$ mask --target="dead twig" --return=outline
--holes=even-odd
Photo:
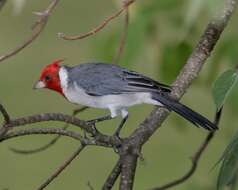
[[[48,178],[39,188],[36,189],[38,190],[42,190],[46,187],[61,173],[62,173],[62,171],[66,169],[66,167],[70,165],[70,164],[82,151],[85,147],[85,145],[81,145],[66,161]]]
[[[126,40],[128,32],[129,22],[129,11],[128,7],[126,8],[125,17],[124,26],[121,36],[119,47],[114,58],[113,59],[113,63],[115,64],[119,64],[119,61],[122,55],[123,51],[125,47]]]
[[[90,36],[95,34],[100,31],[109,23],[114,19],[120,15],[124,10],[127,10],[128,6],[132,4],[135,0],[127,0],[123,5],[123,7],[118,11],[114,14],[104,20],[100,25],[86,33],[78,35],[72,36],[68,36],[63,33],[58,33],[58,37],[59,37],[65,40],[78,40],[83,39]]]
[[[34,14],[38,16],[39,16],[39,18],[33,26],[32,28],[33,32],[32,36],[31,36],[21,44],[12,50],[5,54],[0,56],[0,62],[1,62],[15,55],[29,45],[38,37],[45,27],[48,21],[48,19],[53,10],[56,6],[59,1],[60,0],[53,0],[48,7],[44,11],[40,12],[35,12]]]
[[[5,122],[3,126],[2,127],[1,129],[0,127],[0,138],[6,134],[8,130],[8,127],[5,126],[8,125],[10,122],[10,117],[8,113],[2,104],[0,104],[0,111],[2,114],[4,118],[4,122]]]
[[[199,161],[202,155],[206,149],[210,142],[214,136],[215,133],[214,132],[210,132],[206,137],[199,147],[198,149],[191,158],[192,164],[191,168],[181,177],[177,179],[159,187],[152,188],[151,190],[163,190],[168,189],[172,187],[176,186],[184,182],[190,178],[193,175],[197,168],[198,164]],[[218,127],[222,112],[222,109],[215,114],[214,124],[215,123]]]
[[[23,150],[10,147],[9,149],[13,152],[19,154],[32,154],[41,152],[51,147],[52,146],[60,139],[61,135],[58,135],[52,139],[47,143],[44,145],[40,147],[29,150]],[[72,116],[75,116],[80,113],[86,110],[87,109],[89,108],[85,106],[82,107],[74,110]],[[69,125],[67,122],[63,128],[65,131],[69,126]]]

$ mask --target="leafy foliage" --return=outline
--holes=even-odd
[[[228,146],[227,147],[223,154],[221,158],[222,162],[221,169],[220,169],[218,178],[217,187],[218,190],[222,190],[227,185],[233,185],[236,181],[236,179],[238,171],[238,130]]]
[[[218,163],[222,161],[222,164],[219,173],[217,185],[217,189],[220,190],[224,189],[225,186],[230,185],[233,189],[236,182],[236,181],[238,170],[238,130],[237,132],[225,150]],[[220,76],[215,82],[212,90],[213,96],[214,101],[218,110],[220,110],[224,104],[225,101],[227,97],[228,96],[235,85],[237,81],[238,76],[236,71],[234,70],[228,70],[221,74]]]
[[[212,91],[214,101],[216,105],[217,110],[219,110],[223,105],[226,98],[229,94],[232,89],[236,83],[237,81],[237,74],[235,70],[227,70],[229,71],[225,71],[215,82]]]

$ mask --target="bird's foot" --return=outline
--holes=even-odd
[[[93,125],[92,126],[92,132],[91,136],[94,137],[98,134],[98,131],[95,124]]]
[[[87,121],[87,125],[91,126],[92,130],[91,135],[91,137],[95,137],[98,133],[98,131],[96,127],[96,122],[92,120],[88,120],[90,121]]]
[[[114,138],[117,143],[118,144],[113,146],[113,150],[117,153],[119,153],[119,150],[123,142],[123,140],[122,140],[117,132],[115,132],[112,137],[113,137],[113,140]]]

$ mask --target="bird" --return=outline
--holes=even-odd
[[[93,63],[83,63],[73,67],[62,65],[62,60],[56,60],[44,67],[41,73],[38,81],[34,84],[34,89],[39,89],[46,88],[57,92],[67,99],[71,103],[82,105],[89,107],[103,109],[107,109],[110,111],[110,115],[104,116],[91,121],[101,121],[113,119],[118,116],[122,116],[122,120],[113,135],[119,138],[121,130],[127,120],[129,115],[127,109],[132,106],[139,104],[148,104],[165,107],[168,111],[173,111],[187,120],[196,126],[201,127],[209,131],[214,131],[219,128],[217,126],[199,113],[194,111],[185,105],[170,97],[171,88],[170,86],[156,81],[140,73],[126,69],[114,64],[104,63],[99,62]]]

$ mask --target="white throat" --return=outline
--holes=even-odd
[[[62,87],[63,93],[68,87],[68,73],[66,69],[64,68],[66,67],[61,67],[59,70],[59,74],[61,89]]]

